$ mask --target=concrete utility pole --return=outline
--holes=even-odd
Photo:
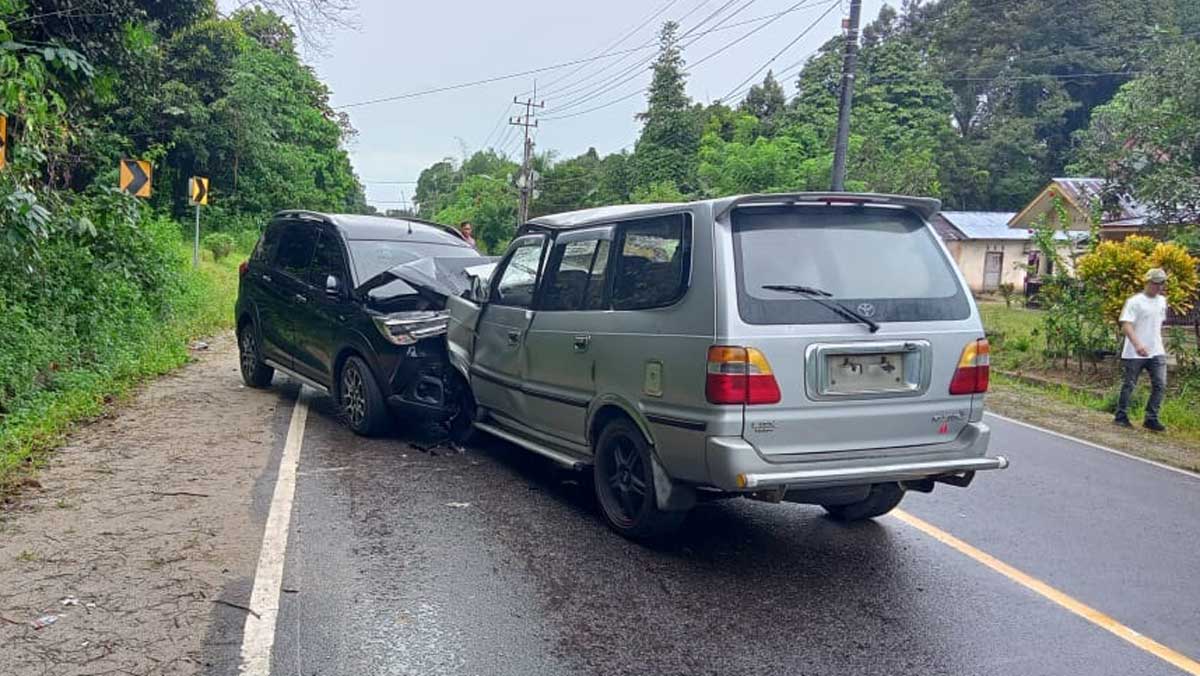
[[[861,0],[851,0],[850,15],[846,28],[846,40],[844,56],[842,85],[839,106],[839,116],[832,176],[831,191],[840,192],[844,191],[851,107],[853,97],[857,59],[861,8]]]
[[[534,85],[533,96],[521,102],[516,96],[513,100],[514,104],[525,105],[525,113],[509,119],[509,124],[524,128],[523,159],[521,169],[521,175],[518,183],[520,198],[518,217],[518,226],[523,225],[529,218],[529,206],[534,188],[532,161],[533,157],[533,142],[529,131],[538,126],[538,121],[534,118],[536,109],[544,108],[544,101],[535,103],[536,95],[536,84]]]

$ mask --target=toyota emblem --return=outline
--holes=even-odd
[[[858,313],[867,318],[873,317],[876,313],[876,307],[870,303],[860,303],[857,307]]]

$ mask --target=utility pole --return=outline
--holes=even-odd
[[[534,118],[536,109],[544,108],[544,101],[535,103],[536,95],[536,83],[535,83],[532,96],[522,102],[515,96],[513,100],[514,104],[526,106],[524,114],[510,118],[509,125],[524,127],[523,159],[521,169],[521,175],[518,183],[520,198],[518,214],[518,227],[526,222],[529,216],[529,207],[534,188],[532,163],[533,155],[533,142],[529,131],[538,126],[538,121]]]
[[[846,160],[850,123],[850,117],[854,88],[857,59],[861,8],[861,0],[851,0],[849,21],[846,27],[846,40],[844,56],[842,85],[839,106],[839,116],[832,176],[831,191],[842,192],[845,188]]]

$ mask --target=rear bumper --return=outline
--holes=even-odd
[[[954,441],[935,445],[863,451],[844,454],[818,454],[812,458],[784,462],[768,461],[741,437],[708,437],[706,445],[706,459],[710,481],[716,487],[734,492],[772,487],[811,488],[911,480],[1007,467],[1009,462],[1002,456],[986,456],[991,430],[982,423],[970,423]]]

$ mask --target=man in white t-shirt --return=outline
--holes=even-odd
[[[1114,423],[1126,427],[1132,426],[1128,416],[1129,400],[1142,370],[1150,372],[1151,394],[1145,410],[1144,427],[1155,432],[1163,432],[1167,428],[1159,421],[1158,416],[1165,392],[1167,368],[1166,357],[1162,335],[1162,326],[1167,314],[1167,305],[1164,292],[1167,276],[1163,269],[1153,268],[1146,273],[1144,291],[1129,298],[1124,305],[1119,320],[1121,329],[1125,337],[1122,355],[1123,382]]]

